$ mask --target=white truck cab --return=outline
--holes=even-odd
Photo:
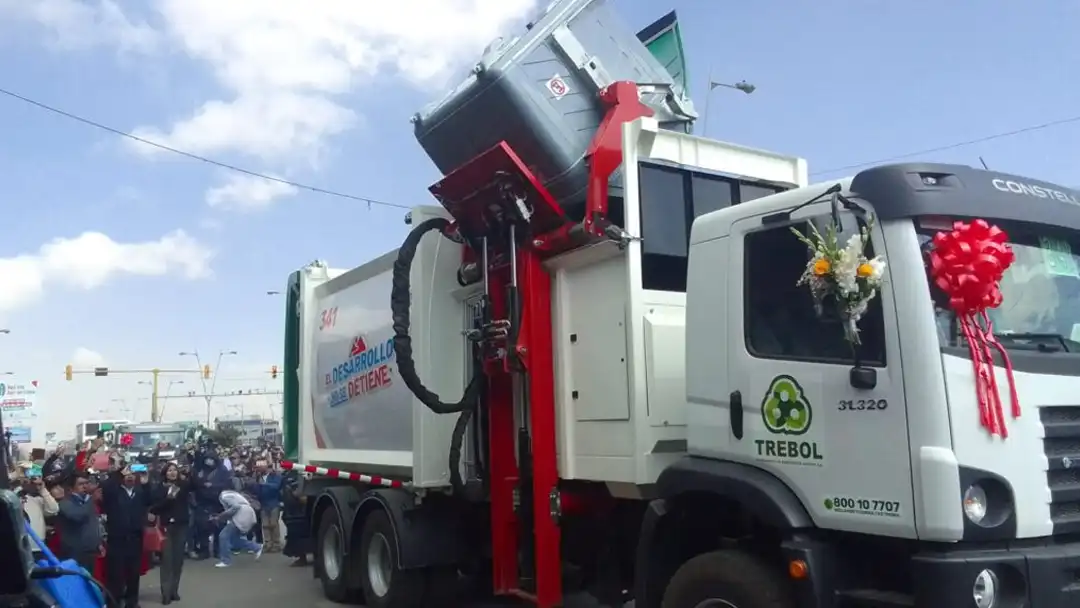
[[[778,530],[800,606],[1044,607],[1080,605],[1080,472],[1080,397],[1080,195],[1068,189],[1030,179],[954,165],[902,164],[868,169],[849,179],[794,189],[698,217],[692,228],[686,291],[686,364],[688,457],[664,471],[657,484],[662,497],[649,508],[639,552],[639,598],[657,597],[655,571],[673,572],[673,564],[657,565],[671,544],[656,540],[677,512],[692,521],[702,493],[733,497],[767,527]],[[981,423],[972,357],[948,301],[928,277],[927,260],[934,234],[979,217],[1004,230],[1016,258],[999,283],[1004,303],[989,312],[993,332],[1009,357],[995,356],[996,384],[1005,407],[1006,438],[991,435]],[[791,230],[833,225],[838,218],[841,243],[862,226],[869,227],[872,251],[888,261],[885,282],[860,323],[861,344],[853,351],[839,322],[819,315],[807,286],[797,285],[809,259],[807,247]],[[691,606],[733,575],[722,551],[700,554],[680,565],[664,596],[664,606]],[[804,417],[779,423],[768,413],[779,393],[798,402]],[[715,523],[719,535],[753,545],[754,529]],[[1016,390],[1021,415],[1010,412],[1010,381]],[[849,204],[841,208],[825,192],[832,187]]]
[[[124,425],[118,428],[120,433],[131,437],[131,443],[124,448],[128,459],[132,461],[143,459],[157,458],[163,460],[175,460],[177,448],[183,445],[186,435],[186,430],[183,426],[173,423],[161,423],[145,422]],[[164,450],[157,447],[162,444],[168,445]]]

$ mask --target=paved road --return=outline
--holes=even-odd
[[[317,581],[312,576],[311,568],[290,568],[291,560],[280,555],[267,554],[256,563],[251,555],[238,555],[229,569],[215,569],[212,561],[188,561],[185,566],[180,592],[183,601],[171,605],[178,608],[191,607],[266,608],[270,606],[300,606],[314,608],[336,608],[341,606],[324,599]],[[144,576],[141,587],[141,604],[147,607],[160,605],[159,574],[156,569]],[[581,599],[568,602],[569,608],[591,608],[597,606],[593,602]],[[494,608],[489,605],[472,608]],[[500,607],[508,606],[503,602]]]
[[[237,555],[230,569],[215,569],[212,560],[186,562],[180,590],[182,601],[172,606],[199,608],[225,605],[231,608],[266,608],[273,605],[323,607],[339,606],[324,600],[310,568],[291,568],[289,558],[269,553],[256,563],[251,555]],[[155,569],[143,577],[141,588],[141,603],[145,606],[160,606],[159,571]]]

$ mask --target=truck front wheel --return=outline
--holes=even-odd
[[[662,608],[794,608],[788,590],[788,580],[775,568],[771,568],[759,558],[744,552],[732,550],[723,550],[704,554],[694,557],[682,565],[671,579],[663,595]]]
[[[326,598],[337,603],[354,603],[358,598],[358,594],[349,588],[347,582],[347,574],[351,558],[345,554],[344,535],[339,516],[336,509],[332,507],[326,511],[321,519],[316,537],[315,558],[318,562],[317,572]]]
[[[359,544],[357,550],[361,566],[360,571],[367,607],[372,608],[417,608],[423,605],[426,585],[426,572],[421,569],[402,570],[399,566],[397,539],[388,515],[383,510],[377,510],[370,513],[365,519]]]

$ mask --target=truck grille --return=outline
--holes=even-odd
[[[1040,407],[1040,418],[1044,428],[1044,450],[1048,463],[1047,478],[1051,496],[1050,511],[1054,535],[1080,532],[1080,405],[1076,406]]]

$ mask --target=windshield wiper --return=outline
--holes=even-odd
[[[1044,352],[1070,352],[1067,339],[1063,335],[1054,333],[1015,332],[994,333],[999,342],[1022,348],[1029,348]]]

